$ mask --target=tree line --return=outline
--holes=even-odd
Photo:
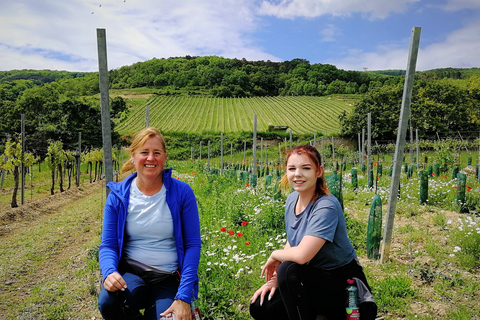
[[[301,96],[317,96],[335,94],[355,94],[361,97],[353,113],[341,115],[343,135],[354,137],[365,125],[366,113],[371,111],[375,122],[373,138],[389,140],[395,137],[401,101],[404,74],[404,70],[366,71],[347,71],[328,64],[312,64],[303,58],[280,62],[262,61],[248,61],[244,59],[229,59],[215,56],[197,57],[186,56],[163,59],[153,59],[109,71],[110,89],[122,89],[144,87],[154,88],[157,94],[200,94],[219,97],[241,97],[286,95]],[[61,141],[67,149],[76,149],[78,131],[82,132],[83,145],[94,148],[102,148],[98,73],[69,73],[65,71],[35,70],[0,71],[0,153],[7,137],[20,133],[20,114],[25,114],[26,143],[30,151],[42,157],[46,154],[48,140]],[[479,68],[462,69],[444,68],[417,73],[412,106],[412,125],[420,129],[423,136],[437,132],[477,130],[479,122]],[[118,97],[110,100],[112,122],[113,144],[121,143],[121,139],[115,131],[115,118],[128,116],[128,107],[124,99]]]

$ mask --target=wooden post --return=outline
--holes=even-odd
[[[230,160],[230,165],[234,164],[233,163],[233,143],[231,143],[231,148],[230,152],[231,150],[230,155],[231,155]]]
[[[220,171],[220,175],[223,175],[223,171],[224,161],[223,157],[224,153],[223,142],[223,133],[221,133],[221,158]]]
[[[465,143],[461,134],[460,135],[460,131],[458,131],[458,133],[461,139],[462,143],[465,148],[466,151],[468,152],[469,151]]]
[[[252,168],[252,174],[256,174],[256,156],[257,138],[257,116],[258,115],[254,114],[253,127],[253,149]]]
[[[479,152],[478,167],[479,165],[478,170],[480,170],[480,134],[479,136]],[[478,172],[478,181],[480,184],[480,172]]]
[[[97,29],[97,41],[99,65],[99,80],[101,107],[102,133],[103,143],[103,152],[105,175],[105,186],[109,182],[113,181],[112,144],[111,139],[110,111],[109,106],[109,83],[108,76],[107,57],[106,36],[105,29]],[[106,187],[106,195],[108,196],[110,189]]]
[[[362,160],[363,159],[362,152],[361,135],[359,132],[358,134],[358,145],[359,161],[359,167],[361,170]]]
[[[145,127],[149,127],[149,106],[146,106],[145,119]]]
[[[243,166],[245,166],[246,162],[246,141],[244,141],[244,147],[243,162]]]
[[[417,174],[419,171],[420,166],[419,163],[419,156],[420,158],[419,149],[419,131],[417,127],[416,132],[416,152],[417,158],[416,156],[417,160],[416,158]]]
[[[208,141],[208,156],[207,165],[207,169],[210,170],[210,141]]]
[[[367,181],[370,180],[373,175],[371,173],[371,113],[368,113],[367,118],[367,135],[368,133],[367,142]],[[367,184],[370,186],[373,186],[373,181],[369,181],[371,183]]]
[[[291,150],[292,146],[292,131],[290,128],[290,142],[289,147]]]
[[[331,139],[332,147],[332,159],[335,159],[335,154],[334,143],[334,139],[332,135]]]
[[[365,128],[362,128],[362,160],[361,164],[363,167],[365,156]]]
[[[24,203],[24,201],[25,191],[24,193],[25,185],[25,168],[24,163],[25,143],[25,114],[21,114],[21,163],[20,167],[21,179],[21,205],[25,204]]]
[[[199,153],[199,158],[200,162],[202,159],[202,141],[200,141],[200,145],[199,150],[200,148]]]
[[[263,170],[263,138],[261,138],[261,153],[260,168],[260,172],[264,171]]]
[[[402,161],[409,116],[410,116],[412,89],[413,89],[415,70],[419,46],[420,35],[421,27],[414,27],[412,31],[409,55],[405,79],[399,123],[396,146],[393,162],[393,169],[388,202],[386,220],[383,239],[381,261],[382,264],[388,260],[390,251],[394,220],[396,209],[397,196],[399,187]]]
[[[410,149],[409,147],[410,151],[410,160],[412,166],[413,164],[413,160],[414,156],[413,149],[413,128],[410,124]]]
[[[77,156],[77,160],[76,167],[77,165],[76,172],[76,186],[79,187],[80,185],[81,166],[81,132],[78,132],[78,141]]]

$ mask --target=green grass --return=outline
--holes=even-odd
[[[175,131],[199,133],[203,131],[224,132],[253,131],[253,122],[254,114],[257,114],[257,131],[267,131],[269,125],[280,126],[288,126],[295,133],[301,134],[308,133],[338,134],[340,130],[338,117],[343,111],[350,112],[353,108],[353,104],[359,98],[340,96],[316,97],[265,97],[243,98],[224,98],[177,96],[152,96],[144,105],[136,104],[131,106],[129,114],[117,125],[116,130],[122,135],[137,132],[145,125],[145,106],[149,106],[149,124],[165,131]]]

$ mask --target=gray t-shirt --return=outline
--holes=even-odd
[[[340,204],[334,195],[325,195],[318,198],[314,204],[310,203],[301,214],[295,215],[294,211],[299,195],[295,190],[287,197],[285,208],[285,220],[287,236],[287,240],[292,247],[298,246],[304,235],[309,235],[325,239],[327,241],[319,251],[309,263],[310,264],[326,270],[333,269],[344,266],[357,256],[355,251],[348,237],[346,227],[345,218]]]

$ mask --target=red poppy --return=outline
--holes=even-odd
[[[243,221],[242,224],[242,226],[246,226],[247,225],[247,221]]]
[[[240,237],[244,234],[241,232],[237,232],[237,236]]]
[[[250,245],[250,241],[248,241],[244,244],[249,245]]]
[[[229,230],[228,232],[230,235],[234,235],[235,233],[233,230]]]
[[[247,183],[246,186],[249,187],[249,183]]]
[[[222,227],[220,230],[223,232],[227,231],[226,230],[226,228]]]

